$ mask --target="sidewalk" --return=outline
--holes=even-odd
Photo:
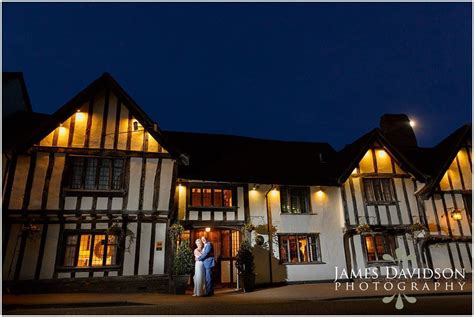
[[[77,293],[55,294],[7,295],[3,295],[3,307],[21,307],[89,306],[151,305],[203,304],[211,302],[215,304],[242,304],[282,302],[334,300],[349,298],[364,298],[390,296],[399,292],[396,287],[391,291],[384,291],[382,281],[377,292],[372,288],[362,292],[359,287],[366,288],[362,281],[354,283],[354,290],[346,289],[344,282],[336,291],[334,283],[324,283],[291,285],[261,289],[256,290],[250,293],[245,293],[231,289],[224,289],[216,290],[216,295],[210,298],[192,297],[190,293],[183,295],[148,293]],[[418,290],[408,290],[412,285],[407,282],[407,290],[401,292],[407,295],[420,296],[437,294],[441,295],[454,294],[470,294],[472,290],[472,283],[467,281],[462,292],[459,285],[454,285],[453,290],[446,291],[442,281],[438,286],[438,290],[434,290],[436,285],[431,280],[425,283],[419,282],[415,285]]]

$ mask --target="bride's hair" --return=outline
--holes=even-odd
[[[198,246],[198,243],[201,242],[202,243],[201,239],[196,239],[195,242],[196,246]]]

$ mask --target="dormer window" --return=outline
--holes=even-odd
[[[123,189],[124,159],[75,156],[70,156],[68,159],[68,164],[70,171],[69,188],[77,190],[119,190]]]

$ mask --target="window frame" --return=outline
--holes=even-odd
[[[129,166],[129,162],[128,158],[107,156],[74,155],[67,155],[65,164],[66,176],[64,182],[63,189],[67,194],[86,195],[91,195],[98,194],[106,196],[116,196],[120,197],[125,195],[126,191],[125,176],[127,170]],[[94,188],[86,188],[86,180],[87,168],[92,159],[97,159],[97,164],[95,172]],[[83,163],[80,178],[81,179],[79,187],[73,186],[75,160],[81,158],[83,159]],[[105,160],[109,160],[108,170],[108,183],[107,188],[100,188],[102,165]],[[120,168],[115,165],[118,160],[122,162],[121,172],[119,178],[119,184],[118,188],[114,189],[114,176],[115,170]]]
[[[309,186],[280,186],[280,210],[281,214],[290,215],[298,215],[313,214],[312,210],[311,197],[311,190]],[[290,212],[283,208],[284,204],[284,195],[286,195],[286,199],[291,209],[291,190],[295,190],[297,189],[301,190],[303,194],[304,200],[305,212]]]
[[[384,254],[388,254],[395,258],[395,251],[398,246],[396,235],[380,232],[381,233],[375,232],[376,233],[366,233],[361,235],[364,252],[364,256],[367,266],[376,265],[392,265],[396,263],[389,260],[385,260],[382,258],[379,259],[379,256],[377,250],[377,244],[375,236],[382,236],[383,240]],[[371,236],[374,246],[374,253],[376,260],[369,260],[369,256],[366,237]],[[389,254],[387,251],[387,245],[390,245],[390,242],[387,243],[387,238],[393,239],[393,248]]]
[[[308,265],[321,264],[325,264],[322,258],[321,244],[320,240],[320,233],[278,233],[278,245],[279,259],[279,263],[283,265]],[[305,236],[307,243],[306,249],[308,253],[308,261],[306,262],[301,261],[299,251],[297,255],[298,259],[298,262],[289,262],[291,257],[290,254],[290,244],[289,239],[285,248],[287,253],[286,260],[287,261],[283,261],[282,256],[282,238],[286,237],[288,239],[292,236],[297,238],[301,236]],[[309,258],[311,253],[310,249],[309,236],[315,239],[316,250],[317,254],[317,260],[310,260]]]
[[[190,183],[188,186],[188,194],[186,203],[188,210],[233,210],[238,207],[237,194],[237,187],[235,186],[219,184],[195,183]],[[204,197],[203,192],[206,188],[211,190],[211,205],[207,206],[203,205],[203,201]],[[200,204],[196,206],[193,202],[193,189],[201,189],[200,198]],[[231,194],[232,206],[224,206],[225,201],[224,196],[224,192],[227,190],[231,190]],[[221,197],[222,206],[214,206],[215,196],[215,190],[222,190]]]
[[[57,253],[57,264],[55,268],[55,272],[79,272],[84,271],[88,272],[93,271],[106,271],[117,270],[122,267],[124,254],[123,242],[120,238],[120,235],[108,233],[106,229],[64,229],[59,242],[59,249]],[[108,242],[109,236],[115,236],[115,244],[110,244],[106,243],[104,246],[104,251],[102,257],[102,265],[92,265],[92,260],[95,236],[101,235],[105,236],[104,240]],[[78,266],[79,255],[81,236],[86,236],[91,235],[91,246],[89,261],[89,266]],[[72,266],[65,266],[65,259],[67,246],[68,236],[77,236],[74,257],[74,262]],[[107,248],[106,246],[115,245],[116,259],[115,264],[111,265],[104,265],[107,260]]]
[[[396,190],[395,185],[392,178],[388,177],[362,177],[362,186],[361,190],[363,191],[365,205],[396,205],[398,202],[396,198]],[[373,184],[371,185],[373,192],[373,196],[375,199],[377,195],[374,187],[374,181],[378,181],[382,184],[383,179],[387,181],[389,185],[390,195],[391,200],[369,200],[370,195],[369,195],[366,187],[366,183],[370,181]],[[382,192],[384,196],[384,192],[381,184],[381,186]]]

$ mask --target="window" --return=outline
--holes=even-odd
[[[280,262],[289,264],[294,263],[301,263],[322,262],[320,249],[319,234],[294,234],[288,235],[279,235],[280,257]]]
[[[310,195],[308,187],[280,187],[281,209],[281,213],[287,213],[294,214],[307,213],[310,211],[309,200]]]
[[[394,203],[395,201],[394,194],[394,190],[392,182],[390,178],[364,178],[363,181],[364,190],[367,203],[373,204],[386,203]]]
[[[379,234],[373,235],[367,235],[363,236],[367,257],[367,263],[374,262],[380,262],[384,261],[383,256],[384,254],[388,254],[394,257],[394,253],[396,248],[395,236]]]
[[[65,267],[87,267],[110,266],[117,265],[118,236],[108,234],[105,232],[89,233],[66,232],[65,239],[63,265]]]
[[[215,188],[207,188],[191,187],[191,200],[190,205],[196,207],[233,207],[233,189]]]
[[[101,158],[93,157],[71,156],[68,162],[69,166],[71,166],[70,187],[72,189],[99,190],[119,190],[123,188],[124,161],[123,159]]]

